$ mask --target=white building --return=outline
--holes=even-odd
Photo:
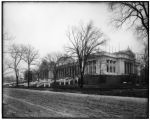
[[[84,85],[84,86],[88,87],[109,88],[114,87],[118,88],[124,80],[132,81],[136,81],[137,79],[136,75],[140,75],[140,65],[137,61],[135,57],[135,54],[128,48],[129,49],[113,53],[109,53],[104,51],[98,52],[94,54],[90,55],[90,56],[87,61],[87,64],[85,68]],[[59,83],[59,85],[77,85],[76,79],[78,82],[78,77],[80,74],[79,65],[73,58],[69,57],[63,57],[59,59],[57,66],[57,73],[56,78]],[[53,71],[49,71],[49,77],[53,78]],[[71,81],[68,82],[68,84],[66,79],[73,80],[71,84]]]
[[[96,54],[91,55],[88,61],[86,69],[85,74],[102,75],[121,75],[136,74],[140,75],[139,70],[140,72],[139,63],[136,61],[135,56],[135,55],[129,48],[126,50],[113,53],[104,52],[104,51],[96,53]]]
[[[88,58],[87,63],[85,70],[85,74],[92,75],[125,75],[136,74],[140,75],[140,69],[139,64],[136,60],[135,58],[135,54],[128,48],[129,49],[113,53],[109,53],[104,51],[93,54]],[[57,67],[57,78],[73,77],[79,74],[79,68],[78,64],[73,58],[69,57],[61,57],[59,61]],[[51,71],[51,75],[49,76],[53,76]]]

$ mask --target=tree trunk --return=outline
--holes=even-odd
[[[81,74],[80,79],[80,88],[83,88],[83,84],[84,76],[82,72],[81,72],[80,76]]]
[[[18,76],[16,71],[16,85],[18,88]]]
[[[28,87],[29,89],[30,77],[30,65],[28,63]]]

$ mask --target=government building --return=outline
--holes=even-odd
[[[87,61],[87,64],[85,69],[85,73],[84,84],[87,86],[97,86],[101,87],[110,86],[116,85],[120,83],[122,79],[130,79],[124,77],[133,75],[138,76],[139,76],[140,74],[140,70],[139,61],[138,63],[135,57],[135,54],[128,48],[127,50],[123,50],[118,52],[110,53],[103,51],[95,53],[91,55],[90,56]],[[62,85],[71,84],[71,79],[67,84],[67,79],[66,81],[63,79],[68,78],[72,78],[72,86],[73,85],[78,82],[79,70],[79,66],[78,64],[73,58],[69,57],[61,57],[58,62],[57,67],[57,73],[56,78],[60,85]],[[53,78],[53,72],[51,71],[49,71],[49,78]]]

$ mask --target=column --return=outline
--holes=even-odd
[[[133,73],[133,64],[131,62],[131,73]]]
[[[124,62],[125,73],[126,75],[126,62]]]
[[[70,79],[68,82],[68,85],[70,85]]]
[[[64,78],[64,85],[66,85],[66,82]]]
[[[108,60],[108,72],[110,72],[110,60]]]

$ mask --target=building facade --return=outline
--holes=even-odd
[[[136,60],[135,58],[135,54],[129,49],[126,50],[113,53],[104,52],[99,52],[95,54],[90,56],[87,63],[85,74],[102,75],[123,75],[136,74],[140,75],[139,72],[139,64]]]
[[[136,61],[135,54],[128,48],[127,50],[123,50],[118,52],[110,53],[103,51],[95,53],[91,55],[90,56],[87,61],[85,69],[84,83],[84,87],[105,88],[117,88],[121,86],[124,81],[130,82],[133,83],[139,79],[140,73],[140,63]],[[80,71],[78,62],[71,57],[61,57],[57,62],[56,72],[56,76],[55,78],[57,82],[60,86],[69,85],[78,86],[79,81]],[[54,79],[53,70],[51,69],[48,74],[48,79]]]
[[[126,50],[113,53],[109,53],[104,51],[93,54],[88,58],[87,63],[85,70],[85,75],[126,75],[135,74],[140,75],[140,71],[139,64],[136,60],[135,58],[135,54],[129,49]],[[62,57],[59,61],[57,67],[57,79],[68,77],[74,77],[79,75],[79,68],[78,64],[73,58],[69,57]]]

